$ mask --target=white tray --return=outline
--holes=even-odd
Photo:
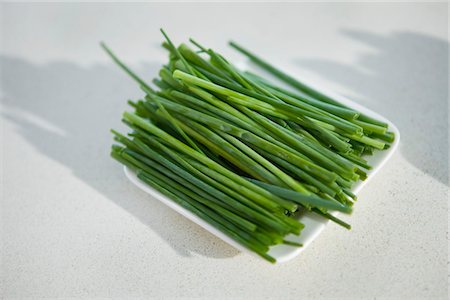
[[[374,155],[366,157],[373,169],[367,172],[368,178],[364,181],[360,181],[354,184],[352,191],[355,195],[368,183],[381,168],[390,158],[397,148],[400,140],[400,134],[396,126],[384,117],[362,106],[335,93],[329,92],[308,80],[302,79],[302,81],[339,101],[348,106],[369,116],[385,122],[389,124],[389,131],[395,132],[395,140],[391,145],[389,149],[381,151],[376,151]],[[302,231],[300,237],[292,234],[286,237],[287,240],[303,243],[303,247],[295,247],[281,244],[271,247],[268,254],[275,258],[278,263],[289,261],[301,253],[322,231],[330,221],[316,214],[306,213],[299,217],[305,227]],[[124,167],[125,174],[131,182],[152,196],[171,208],[215,235],[232,246],[240,250],[251,254],[259,258],[259,256],[239,244],[212,226],[195,215],[144,183],[138,179],[134,172],[126,167]],[[353,213],[365,213],[355,209]],[[339,214],[334,211],[333,215]]]

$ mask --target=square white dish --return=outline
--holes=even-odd
[[[367,172],[368,178],[364,181],[360,181],[354,184],[352,191],[356,195],[374,176],[390,158],[397,149],[400,139],[400,134],[397,127],[391,122],[384,117],[363,106],[335,93],[330,92],[308,80],[301,78],[302,81],[326,94],[338,100],[349,107],[361,112],[369,116],[385,122],[389,124],[388,130],[394,132],[395,136],[395,140],[391,145],[389,149],[381,151],[376,151],[374,155],[365,157],[373,168]],[[305,226],[300,236],[296,236],[292,234],[286,237],[287,240],[303,243],[303,247],[294,247],[282,244],[271,247],[268,254],[275,258],[278,263],[286,262],[292,259],[301,253],[322,231],[330,221],[313,213],[304,213],[299,218]],[[255,253],[247,249],[189,211],[179,205],[141,181],[130,168],[124,167],[124,171],[127,177],[130,181],[153,197],[176,211],[239,250],[246,252],[258,257]],[[354,213],[359,213],[356,209]],[[337,211],[332,214],[337,215]]]

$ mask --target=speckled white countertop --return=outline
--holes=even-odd
[[[206,298],[278,299],[365,298],[419,299],[447,297],[447,244],[448,136],[447,111],[448,73],[447,4],[226,4],[172,4],[139,5],[41,4],[0,4],[1,123],[2,186],[1,209],[1,272],[0,291],[5,299],[74,297],[79,298]],[[164,27],[177,43],[191,36],[237,60],[242,58],[225,44],[231,38],[251,46],[268,59],[286,65],[384,115],[397,125],[402,134],[402,144],[390,162],[361,193],[354,214],[348,219],[354,227],[351,233],[331,224],[310,247],[288,264],[272,265],[237,251],[148,196],[127,181],[120,166],[108,157],[111,140],[109,128],[122,128],[120,117],[128,98],[141,96],[139,89],[111,63],[97,45],[100,40],[106,41],[122,58],[150,80],[166,58],[166,53],[157,47],[160,41],[159,27]]]

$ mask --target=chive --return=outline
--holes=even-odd
[[[347,170],[343,168],[325,155],[322,153],[326,150],[321,149],[318,152],[316,147],[310,147],[306,142],[305,144],[299,136],[294,134],[290,131],[262,116],[257,113],[253,114],[259,122],[269,130],[276,132],[277,135],[291,146],[302,153],[310,157],[314,161],[320,165],[339,174],[343,174],[345,178],[345,176],[352,176],[352,170]]]
[[[181,54],[185,57],[187,61],[191,62],[193,65],[198,66],[203,69],[207,70],[212,73],[222,77],[226,77],[229,78],[229,76],[221,70],[205,60],[199,55],[193,51],[185,44],[181,44],[178,49]],[[207,52],[206,48],[204,52]]]
[[[271,203],[266,197],[273,198],[273,195],[269,193],[262,189],[258,188],[254,185],[250,184],[246,181],[242,179],[237,175],[224,168],[220,165],[179,141],[168,134],[154,125],[148,122],[134,114],[127,112],[123,114],[124,119],[149,132],[163,139],[179,150],[196,159],[204,164],[209,167],[217,170],[224,175],[240,183],[244,186],[256,192],[261,192],[262,199],[267,205],[275,207],[276,209],[277,205]]]
[[[364,130],[366,132],[375,133],[381,135],[385,134],[388,128],[384,127],[370,123],[365,122],[360,120],[353,120],[352,122],[356,124],[361,126]]]
[[[198,75],[196,73],[191,67],[185,59],[178,50],[173,44],[168,36],[162,28],[160,30],[167,42],[171,51],[175,54],[178,59],[180,59],[186,68],[192,74]]]
[[[253,232],[257,229],[256,225],[241,217],[233,212],[233,208],[226,205],[215,198],[204,192],[181,177],[177,176],[176,174],[165,168],[144,158],[140,157],[141,161],[134,159],[134,157],[139,157],[139,154],[131,152],[128,150],[124,150],[122,157],[132,163],[136,166],[142,168],[141,171],[146,172],[147,176],[150,174],[160,179],[169,186],[180,191],[215,211],[236,224],[242,228]],[[176,182],[177,181],[184,184],[182,185]],[[189,186],[189,189],[185,188]]]
[[[266,102],[257,99],[235,91],[231,89],[223,87],[188,74],[178,70],[173,73],[174,77],[183,81],[221,94],[227,96],[230,101],[237,102],[242,105],[249,105],[253,108],[265,109],[274,113],[278,116],[283,115],[288,115],[296,117],[296,115],[305,116],[314,120],[322,121],[337,127],[340,129],[352,134],[362,133],[362,128],[354,124],[339,121],[328,116],[305,110],[295,106],[274,100],[269,97],[265,97]]]
[[[382,121],[377,120],[364,114],[359,114],[361,115],[357,118],[361,121],[369,123],[383,127],[388,128],[388,124]]]
[[[276,260],[268,254],[272,246],[282,244],[299,247],[303,245],[288,239],[289,234],[301,235],[304,225],[295,218],[302,211],[312,211],[350,230],[350,225],[329,213],[329,209],[351,214],[356,195],[350,190],[357,181],[366,179],[371,166],[364,157],[389,148],[395,137],[386,123],[347,107],[335,99],[293,78],[235,43],[229,44],[268,71],[295,88],[295,92],[283,88],[256,74],[240,70],[221,54],[190,39],[201,51],[194,51],[185,44],[175,45],[161,28],[166,41],[161,45],[169,51],[169,58],[152,81],[156,87],[155,91],[128,67],[102,42],[101,46],[117,65],[136,81],[145,94],[143,98],[127,101],[135,112],[124,112],[122,121],[132,130],[126,136],[112,130],[115,142],[111,151],[112,158],[133,170],[141,181],[173,200],[251,251],[271,262]]]
[[[306,84],[301,82],[293,77],[285,73],[279,69],[260,58],[236,43],[231,41],[229,45],[246,56],[255,63],[267,71],[286,83],[299,90],[321,101],[337,106],[346,107],[338,101],[329,96]],[[379,126],[387,128],[389,124],[375,119],[361,113],[357,118],[361,121],[373,124]]]
[[[341,190],[343,190],[345,194],[346,194],[350,197],[355,201],[357,200],[357,196],[352,192],[348,189],[344,188]]]
[[[308,193],[308,191],[298,182],[278,168],[269,161],[246,145],[239,140],[232,136],[221,132],[221,135],[250,156],[262,165],[269,170],[285,183],[285,184],[289,186],[293,189],[303,193]]]
[[[155,188],[159,191],[175,201],[182,206],[200,217],[229,236],[234,239],[239,243],[255,251],[259,255],[270,262],[274,263],[276,259],[266,254],[267,250],[245,240],[239,235],[232,231],[228,229],[222,223],[218,221],[218,217],[216,214],[214,219],[204,212],[208,211],[204,206],[196,205],[188,200],[189,198],[179,193],[174,193],[170,191],[163,187],[164,183],[158,181],[139,174],[139,178]]]
[[[105,43],[101,42],[100,44],[101,46],[105,51],[120,68],[124,71],[137,82],[150,90],[152,90],[146,83],[120,60],[118,58],[108,47]]]
[[[229,193],[233,198],[225,194],[211,185],[211,181],[210,178],[203,176],[195,177],[178,166],[168,160],[138,140],[132,142],[128,140],[127,147],[131,143],[136,145],[137,150],[146,155],[145,157],[135,154],[137,153],[129,152],[134,158],[138,159],[147,165],[156,166],[150,160],[154,160],[180,176],[206,192],[212,196],[225,201],[239,212],[241,212],[245,215],[249,216],[259,224],[266,226],[277,228],[277,230],[286,230],[286,227],[281,226],[279,222],[274,221],[267,212],[260,207],[249,201],[245,198],[235,193]],[[203,175],[198,171],[193,173],[197,175]],[[168,149],[159,144],[159,146],[167,151]],[[242,201],[243,204],[241,204],[235,200]],[[228,192],[230,191],[222,188],[222,190]],[[174,153],[169,153],[172,158]],[[190,171],[196,171],[196,169],[190,169]],[[152,142],[156,142],[155,140],[151,140]],[[254,210],[247,208],[247,206]]]
[[[385,143],[379,141],[371,138],[367,136],[363,135],[364,136],[350,135],[346,133],[342,132],[341,133],[341,134],[361,143],[366,145],[371,146],[377,149],[382,150],[384,149]]]
[[[336,202],[332,202],[313,195],[307,195],[287,189],[273,185],[268,184],[263,182],[248,178],[248,180],[262,187],[267,189],[281,197],[294,201],[301,204],[305,206],[326,208],[327,209],[335,210],[347,213],[351,213],[352,208],[341,204]]]
[[[320,190],[332,196],[336,195],[336,192],[340,190],[336,184],[324,182],[310,175],[306,172],[278,156],[269,153],[261,148],[258,148],[255,150],[261,153],[272,161],[285,169],[289,171],[303,181],[314,186]]]
[[[265,169],[244,153],[231,143],[225,139],[220,135],[197,123],[185,118],[180,118],[184,123],[180,123],[181,126],[187,126],[185,130],[189,130],[190,134],[206,145],[209,145],[209,148],[212,149],[225,158],[256,178],[263,179],[275,183],[280,183],[279,179]]]
[[[392,143],[394,141],[395,137],[394,133],[392,132],[387,132],[383,134],[379,134],[374,132],[372,135],[373,137],[378,138],[387,142]]]
[[[327,96],[313,88],[299,81],[292,77],[293,76],[288,75],[262,59],[256,56],[247,50],[240,46],[234,42],[230,42],[229,45],[248,57],[248,58],[261,67],[283,81],[292,86],[308,94],[313,96],[315,98],[328,103],[339,105],[339,102]]]
[[[331,104],[317,100],[305,94],[304,95],[300,95],[274,85],[265,80],[263,80],[259,77],[256,77],[256,80],[262,84],[272,92],[272,93],[285,100],[288,101],[294,105],[299,105],[299,102],[305,103],[333,114],[341,117],[348,120],[353,120],[359,117],[359,113],[351,109]],[[247,73],[254,79],[255,75]]]
[[[204,153],[192,139],[187,135],[186,134],[177,123],[176,121],[164,107],[157,99],[158,98],[155,98],[155,102],[156,102],[159,108],[164,115],[165,117],[173,126],[183,137],[192,147],[201,153],[205,154]]]
[[[336,176],[335,174],[325,169],[310,161],[306,160],[301,157],[278,146],[248,131],[244,130],[224,121],[175,103],[167,101],[163,99],[159,99],[165,106],[168,109],[188,117],[191,119],[209,126],[212,128],[234,135],[254,145],[261,147],[274,154],[287,158],[292,163],[317,177],[330,182],[335,180]]]
[[[351,229],[351,225],[332,215],[328,213],[320,211],[319,209],[314,209],[315,212],[334,222],[339,225],[349,230]]]
[[[284,239],[282,243],[288,245],[298,247],[303,247],[303,244],[291,241],[285,240]]]

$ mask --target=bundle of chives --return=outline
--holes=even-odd
[[[166,41],[162,44],[169,52],[169,63],[161,68],[158,78],[154,78],[155,89],[139,77],[114,55],[104,43],[103,48],[120,67],[137,82],[145,94],[142,99],[128,102],[134,109],[134,113],[124,112],[123,121],[133,130],[126,136],[113,130],[114,138],[120,145],[112,145],[111,157],[135,171],[141,180],[212,225],[237,242],[271,262],[276,260],[267,254],[271,246],[282,243],[293,246],[302,246],[285,240],[287,234],[300,234],[303,226],[293,215],[302,209],[319,214],[347,228],[351,226],[329,214],[328,210],[350,213],[356,196],[349,190],[356,181],[365,179],[367,170],[371,168],[363,156],[387,148],[394,137],[385,123],[368,117],[309,87],[271,65],[235,43],[231,42],[232,46],[262,67],[299,91],[295,92],[284,89],[253,73],[241,71],[218,53],[190,40],[200,51],[195,51],[185,44],[176,47],[162,29]]]

